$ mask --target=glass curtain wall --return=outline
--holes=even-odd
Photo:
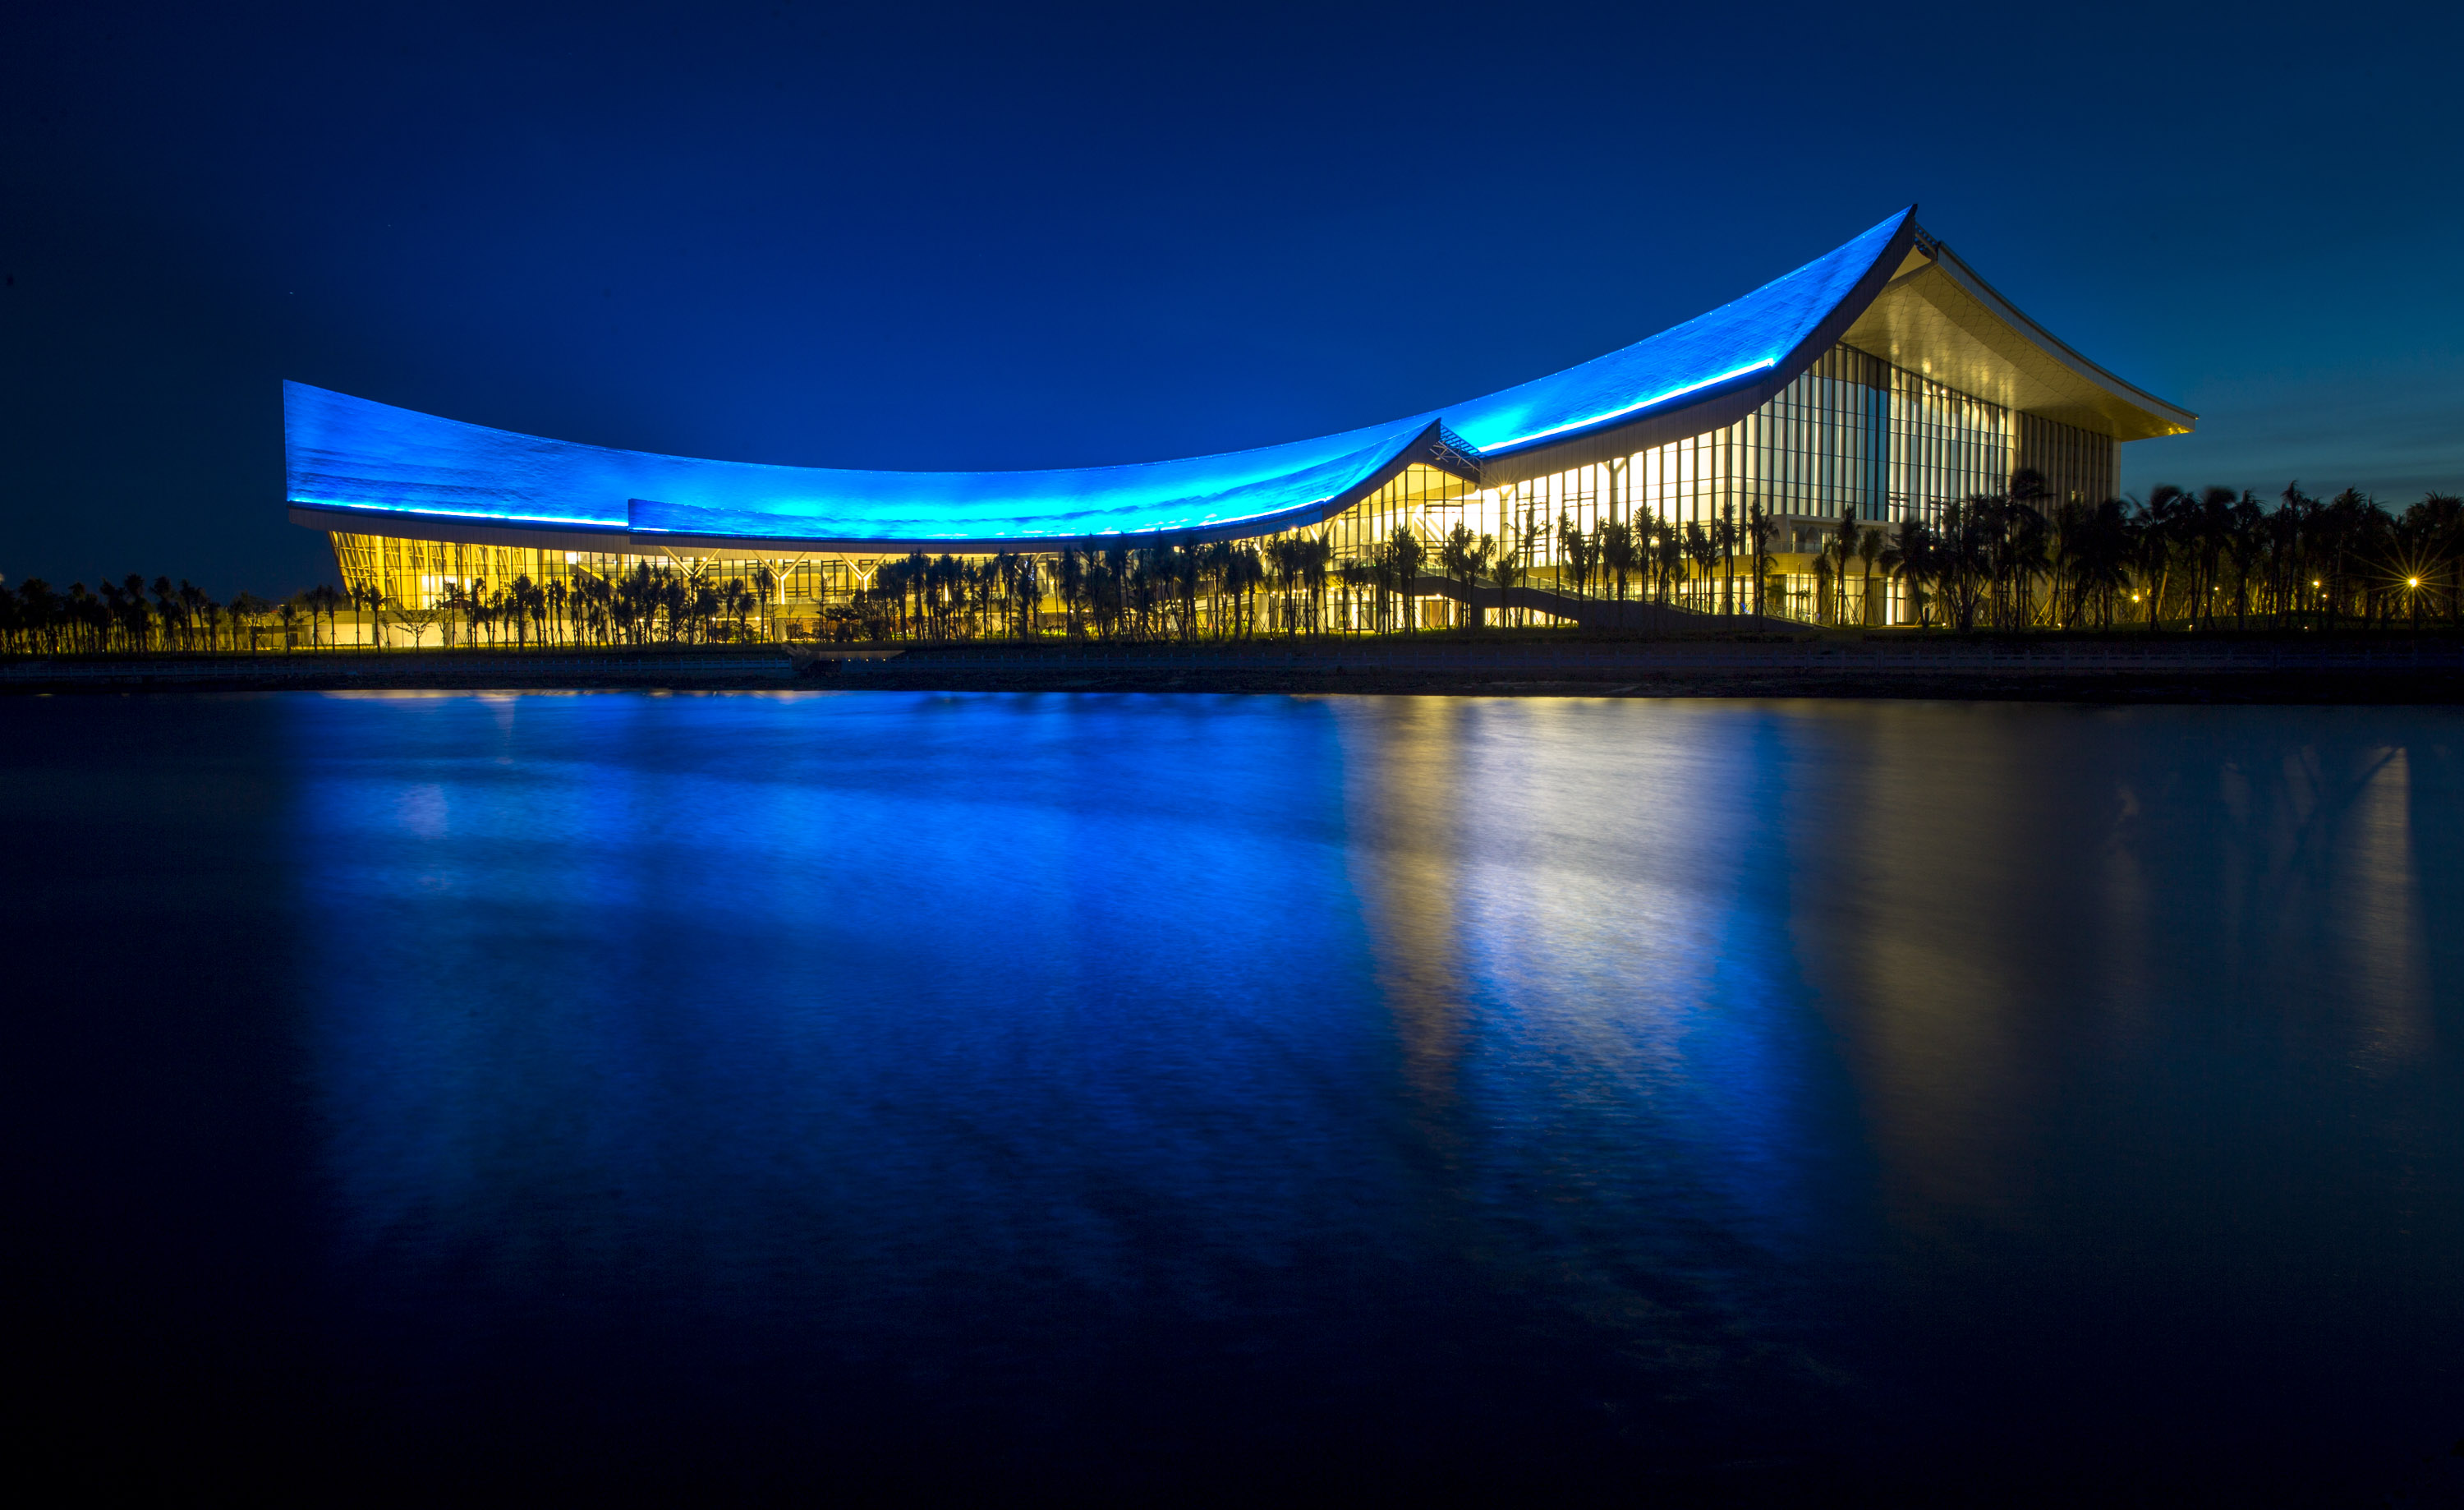
[[[2018,414],[2018,466],[2035,471],[2044,478],[2049,501],[2097,504],[2118,494],[2117,452],[2115,439],[2034,414]]]
[[[1432,553],[1458,521],[1521,563],[1529,585],[1594,595],[1615,590],[1597,559],[1603,525],[1618,524],[1661,537],[1639,571],[1654,593],[1681,606],[1716,611],[1744,568],[1730,559],[1753,554],[1745,530],[1757,508],[1770,524],[1765,549],[1772,574],[1763,610],[1792,617],[1821,617],[1815,557],[1836,544],[1842,516],[1884,532],[1908,520],[1938,525],[1947,503],[2006,490],[2020,456],[2023,419],[2030,453],[2058,459],[2069,491],[2110,485],[2112,439],[2002,408],[1845,345],[1835,347],[1763,407],[1734,425],[1623,457],[1486,489],[1417,467],[1331,525],[1336,559],[1365,556],[1405,523]],[[1859,561],[1828,590],[1842,622],[1895,622],[1897,605],[1862,602],[1866,575]]]
[[[1306,608],[1290,603],[1287,584],[1249,624],[1281,629],[1286,619],[1356,632],[1452,624],[1461,612],[1449,597],[1420,594],[1376,564],[1391,557],[1398,530],[1419,546],[1419,576],[1441,575],[1441,552],[1458,525],[1514,566],[1523,586],[1593,596],[1617,593],[1614,564],[1626,563],[1624,593],[1705,611],[1751,611],[1847,623],[1896,623],[1902,609],[1859,559],[1838,564],[1840,519],[1885,533],[1908,520],[1938,525],[1948,502],[2006,491],[2016,464],[2045,471],[2053,499],[2102,500],[2113,485],[2112,439],[1996,406],[1843,344],[1836,347],[1754,412],[1731,426],[1614,459],[1507,484],[1486,485],[1416,463],[1336,519],[1303,532],[1325,545],[1325,596]],[[493,598],[520,582],[568,594],[649,569],[717,588],[737,582],[767,597],[756,610],[765,633],[808,637],[874,578],[878,558],[815,553],[766,558],[608,555],[335,534],[345,583],[416,613]],[[1767,522],[1765,588],[1753,589],[1747,525],[1758,508]],[[1221,585],[1191,602],[1194,619],[1211,627],[1237,596]],[[1614,525],[1630,532],[1632,554],[1610,547]],[[1059,580],[1053,557],[1038,556],[1046,582]],[[1274,557],[1271,540],[1240,546]]]
[[[614,554],[435,542],[338,532],[331,536],[346,589],[382,597],[389,613],[438,614],[435,636],[508,643],[535,638],[538,624],[517,628],[502,601],[524,583],[553,607],[551,637],[557,637],[570,617],[565,606],[581,604],[589,588],[603,585],[610,591],[643,569],[722,593],[737,584],[758,600],[743,615],[745,630],[810,638],[828,607],[844,603],[877,565],[872,559],[817,555],[760,557]],[[399,621],[387,627],[387,643],[403,640],[406,633]],[[767,601],[759,592],[767,572]]]
[[[2015,428],[2012,411],[1950,389],[1907,369],[1888,366],[1891,454],[1887,467],[1886,519],[1893,522],[1913,520],[1938,526],[1946,504],[1972,496],[2000,494],[2008,488],[2014,466]]]

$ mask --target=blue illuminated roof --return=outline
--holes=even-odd
[[[284,384],[288,497],[295,508],[370,516],[368,531],[384,534],[389,519],[662,537],[889,546],[1051,543],[1103,536],[1252,532],[1322,519],[1396,468],[1409,445],[1439,420],[1486,457],[1544,448],[1630,423],[1750,382],[1785,381],[1815,355],[1808,341],[1872,275],[1913,211],[1907,211],[1741,299],[1620,350],[1482,398],[1334,435],[1209,456],[1087,469],[977,473],[838,470],[696,459],[557,441],[451,420],[294,383]]]

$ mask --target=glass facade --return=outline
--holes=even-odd
[[[1887,537],[1903,521],[1937,523],[1950,501],[2006,491],[2014,469],[2031,464],[2047,476],[2050,500],[2110,496],[2115,441],[2035,415],[2021,415],[1842,344],[1832,349],[1762,407],[1732,425],[1624,456],[1522,479],[1485,481],[1414,463],[1334,520],[1277,538],[1306,537],[1322,555],[1314,577],[1290,567],[1260,604],[1219,581],[1181,611],[1195,629],[1306,623],[1354,631],[1450,622],[1459,611],[1448,598],[1418,596],[1391,580],[1372,590],[1361,570],[1406,531],[1422,551],[1422,574],[1440,574],[1440,550],[1458,525],[1515,565],[1518,583],[1569,594],[1643,596],[1683,608],[1877,625],[1900,622],[1904,611],[1859,560],[1829,584],[1817,556],[1836,544],[1843,515]],[[558,601],[594,587],[604,592],[644,567],[696,590],[739,585],[760,600],[743,629],[811,637],[851,611],[889,557],[825,552],[699,556],[683,550],[638,556],[335,534],[345,583],[416,613],[482,604],[474,622],[494,634],[486,605],[521,581]],[[1754,589],[1749,523],[1759,515],[1767,523],[1764,588]],[[1026,610],[1041,626],[1067,621],[1056,601]],[[1041,562],[1044,580],[1060,581],[1055,554],[1004,559]]]
[[[2100,500],[2112,494],[2113,438],[2004,409],[1844,344],[1834,348],[1756,411],[1731,426],[1603,462],[1486,488],[1416,467],[1330,526],[1337,559],[1366,552],[1408,524],[1432,549],[1459,522],[1518,556],[1530,585],[1593,595],[1615,591],[1588,556],[1605,525],[1661,526],[1683,543],[1697,529],[1710,548],[1660,570],[1670,602],[1702,610],[1751,604],[1729,584],[1751,569],[1728,559],[1753,555],[1744,531],[1758,510],[1771,525],[1765,547],[1774,578],[1763,611],[1787,617],[1818,617],[1815,555],[1836,541],[1843,512],[1887,534],[1908,520],[1938,526],[1947,504],[1971,496],[2002,494],[2019,466],[2035,465],[2048,477],[2050,498]],[[1841,587],[1847,622],[1898,623],[1901,608],[1881,596],[1866,610],[1862,566]]]
[[[756,594],[757,606],[743,617],[747,632],[758,627],[764,636],[817,637],[826,610],[850,603],[858,587],[868,586],[884,559],[835,554],[706,555],[679,552],[642,555],[450,543],[336,532],[331,536],[347,589],[379,597],[398,617],[402,611],[438,614],[435,642],[530,639],[535,630],[514,625],[502,603],[518,588],[535,588],[557,627],[535,631],[555,639],[574,633],[568,604],[583,605],[594,587],[611,594],[642,567],[722,596],[733,584]],[[397,622],[384,631],[386,643],[405,642],[406,630]]]

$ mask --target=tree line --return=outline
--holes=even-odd
[[[253,628],[270,622],[290,630],[321,614],[328,620],[344,603],[344,594],[329,587],[316,588],[277,604],[242,591],[226,605],[184,578],[175,587],[168,577],[157,576],[150,585],[133,572],[116,583],[104,578],[93,591],[81,581],[61,591],[34,577],[12,588],[0,581],[0,646],[22,652],[95,652],[112,650],[236,651],[253,642]]]
[[[1067,634],[1139,640],[1251,636],[1259,632],[1263,613],[1269,629],[1313,633],[1323,627],[1332,568],[1332,545],[1320,536],[1291,535],[1254,541],[1178,543],[1092,550],[1066,548],[1052,554],[1002,553],[984,558],[933,557],[921,552],[878,566],[840,616],[832,637],[979,638],[1042,633],[1048,600]]]
[[[777,579],[766,566],[757,566],[750,577],[717,578],[696,568],[636,563],[631,567],[605,573],[578,567],[569,578],[539,582],[520,573],[503,585],[448,582],[426,611],[393,610],[417,645],[429,626],[438,629],[443,645],[453,646],[457,632],[466,646],[573,644],[639,646],[654,642],[701,644],[768,638],[768,628],[757,633],[752,623],[769,602]],[[386,605],[373,588],[357,591],[371,615],[382,615]]]
[[[1916,625],[1969,631],[2035,629],[2377,627],[2457,622],[2464,611],[2464,500],[2434,492],[2397,513],[2352,488],[2322,501],[2292,484],[2271,504],[2246,489],[2157,487],[2143,500],[2053,501],[2041,475],[2023,469],[2003,494],[1974,495],[1943,506],[1937,519],[1868,524],[1848,505],[1813,550],[1810,615],[1817,624],[1879,623],[1883,590],[1896,584]],[[1543,550],[1553,545],[1550,587],[1577,595],[1639,596],[1706,613],[1796,612],[1773,579],[1775,522],[1756,504],[1707,520],[1662,520],[1648,505],[1587,530],[1564,514],[1551,532],[1535,527],[1499,541],[1457,525],[1437,551],[1440,569],[1464,586],[1529,583]],[[1386,551],[1413,548],[1398,538]]]
[[[1878,568],[1903,581],[1920,622],[1960,629],[2108,628],[2122,625],[2268,628],[2455,624],[2464,593],[2464,499],[2432,493],[2396,514],[2356,489],[2321,500],[2290,484],[2272,505],[2246,489],[2155,487],[2144,502],[2045,502],[2041,479],[2023,472],[2006,495],[1971,498],[1946,508],[1939,525],[1913,523],[1870,551],[1859,537],[1855,555],[1869,573]],[[1830,552],[1845,571],[1845,522]]]
[[[81,581],[61,591],[37,577],[13,588],[0,581],[0,646],[22,653],[239,652],[256,649],[259,631],[280,631],[286,648],[335,646],[341,613],[361,614],[371,626],[393,626],[417,648],[433,633],[441,646],[692,643],[767,638],[772,627],[753,628],[776,583],[767,567],[723,582],[688,568],[637,564],[629,569],[603,574],[584,569],[542,584],[523,573],[503,584],[448,582],[429,604],[407,605],[368,585],[341,588],[320,585],[275,603],[243,591],[225,604],[188,582],[158,577],[149,585],[136,573],[91,590]]]
[[[2323,501],[2292,485],[2271,503],[2247,491],[2156,487],[2145,500],[2051,501],[2038,476],[2021,471],[2004,494],[1972,496],[1894,527],[1861,522],[1850,506],[1826,529],[1813,557],[1810,618],[1818,623],[1880,622],[1870,608],[1894,585],[1917,625],[1959,630],[2361,627],[2457,623],[2464,611],[2464,500],[2433,493],[2397,513],[2350,488]],[[1024,638],[1051,630],[1106,639],[1160,640],[1418,630],[1425,575],[1443,575],[1463,588],[1541,585],[1578,595],[1638,597],[1709,613],[1800,611],[1777,599],[1771,519],[1757,506],[1711,520],[1661,520],[1646,506],[1585,529],[1571,515],[1492,538],[1459,523],[1432,542],[1403,524],[1367,550],[1339,561],[1323,535],[960,558],[918,552],[878,564],[815,628],[828,640]],[[0,588],[0,647],[22,653],[250,650],[269,628],[288,646],[335,644],[338,615],[347,610],[423,647],[432,633],[440,646],[701,644],[778,638],[776,578],[767,566],[722,580],[696,567],[638,563],[618,571],[575,570],[569,578],[446,584],[432,602],[407,606],[370,588],[318,587],[276,603],[243,592],[224,604],[184,579],[128,577],[57,590],[40,578]],[[1479,623],[1481,614],[1449,607],[1457,623]]]

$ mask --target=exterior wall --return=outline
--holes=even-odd
[[[876,559],[815,554],[770,557],[640,556],[421,541],[337,532],[331,536],[346,589],[375,592],[392,604],[417,612],[439,608],[449,602],[449,588],[499,593],[523,580],[543,589],[553,585],[568,589],[584,573],[611,580],[640,566],[686,568],[716,588],[735,582],[754,587],[767,571],[771,586],[767,619],[812,619],[827,604],[846,601],[851,588],[872,573]]]
[[[1793,617],[1815,616],[1815,554],[1836,539],[1842,514],[1885,532],[1906,520],[1936,523],[1952,500],[2005,492],[2016,463],[2023,422],[2047,424],[2064,450],[2065,479],[2088,475],[2073,457],[2094,457],[2100,440],[2109,474],[2112,441],[2004,410],[1847,345],[1837,346],[1761,408],[1733,425],[1627,455],[1486,490],[1416,467],[1329,526],[1337,561],[1364,555],[1406,525],[1431,554],[1458,522],[1516,556],[1532,586],[1614,591],[1581,565],[1575,533],[1595,541],[1603,525],[1671,525],[1680,539],[1697,529],[1714,543],[1713,561],[1676,565],[1681,602],[1711,612],[1751,607],[1745,526],[1758,509],[1771,524],[1767,550],[1775,576],[1763,611]],[[1887,584],[1877,583],[1868,606],[1862,566],[1836,589],[1844,622],[1895,623]]]
[[[2050,502],[2105,500],[2116,482],[2114,440],[1963,394],[1861,350],[1840,344],[1743,420],[1702,434],[1526,480],[1488,486],[1416,463],[1342,515],[1302,533],[1324,543],[1331,585],[1321,611],[1332,627],[1354,629],[1448,621],[1457,611],[1449,599],[1379,604],[1356,582],[1343,585],[1343,566],[1370,561],[1402,530],[1419,544],[1432,575],[1443,542],[1459,525],[1519,566],[1526,585],[1600,594],[1617,590],[1597,558],[1607,526],[1636,531],[1647,563],[1629,570],[1628,591],[1647,581],[1680,604],[1711,612],[1760,611],[1798,618],[1817,617],[1817,554],[1836,542],[1843,516],[1885,538],[1905,521],[1938,523],[1950,501],[2007,491],[2014,468],[2033,466],[2047,477]],[[836,553],[638,557],[516,546],[455,544],[337,533],[333,541],[347,584],[418,614],[451,603],[459,594],[502,592],[523,579],[543,592],[617,580],[646,565],[718,589],[752,588],[762,632],[812,635],[892,558]],[[1890,588],[1857,564],[1830,591],[1837,622],[1883,625],[1901,618]],[[1745,525],[1758,513],[1770,522],[1768,591],[1754,593]],[[1271,628],[1305,611],[1272,593],[1243,621]],[[1228,593],[1211,593],[1199,610],[1205,623],[1232,612]]]
[[[2047,480],[2047,503],[2077,502],[2093,506],[2118,495],[2117,443],[2112,438],[2025,412],[2019,414],[2018,468],[2036,470]]]

